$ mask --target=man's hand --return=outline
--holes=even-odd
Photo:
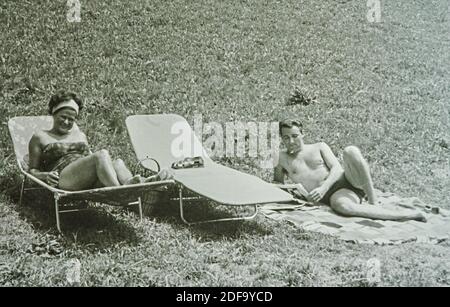
[[[279,184],[275,183],[275,187],[276,186],[281,189],[286,190],[290,193],[297,197],[298,197],[301,199],[307,199],[307,198],[309,195],[308,191],[299,183],[295,184]]]
[[[295,183],[295,189],[298,194],[305,198],[308,198],[309,194],[307,190],[305,189],[301,183],[297,183],[296,185]]]
[[[308,196],[307,199],[311,201],[318,202],[324,197],[327,191],[323,186],[321,186],[311,191]]]

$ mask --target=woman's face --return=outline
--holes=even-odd
[[[71,130],[72,129],[77,117],[77,115],[76,111],[71,108],[63,108],[59,110],[54,114],[53,113],[54,123],[54,130],[59,133],[62,134],[68,134]]]

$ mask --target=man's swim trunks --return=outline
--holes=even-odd
[[[332,187],[331,187],[325,195],[320,201],[320,202],[325,204],[330,205],[330,199],[332,195],[336,192],[341,189],[348,189],[353,191],[360,199],[361,203],[365,196],[365,192],[362,190],[353,186],[346,178],[344,174]]]

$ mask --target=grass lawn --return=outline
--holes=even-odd
[[[67,23],[65,1],[38,0],[30,1],[2,0],[0,7],[0,286],[63,286],[68,284],[66,277],[67,261],[76,258],[81,262],[81,286],[366,286],[367,260],[376,257],[381,263],[381,286],[450,286],[450,242],[433,245],[413,243],[396,246],[373,246],[345,243],[332,237],[299,230],[287,223],[278,223],[259,216],[256,221],[188,227],[181,223],[175,206],[163,201],[148,209],[144,220],[139,223],[135,213],[105,206],[102,210],[67,216],[63,221],[64,236],[57,235],[48,197],[29,197],[25,207],[18,207],[19,176],[7,127],[8,118],[15,116],[44,114],[50,94],[60,88],[72,89],[84,98],[86,107],[78,123],[86,133],[94,150],[108,148],[113,156],[120,156],[130,164],[136,162],[125,127],[126,115],[151,113],[177,113],[192,121],[195,114],[202,114],[204,122],[254,121],[276,121],[286,117],[297,117],[304,122],[307,142],[326,141],[338,155],[348,145],[359,146],[371,165],[376,187],[405,196],[418,196],[428,203],[450,208],[449,152],[450,148],[450,113],[449,9],[447,0],[382,1],[381,23],[368,23],[366,1],[258,0],[91,1],[81,0],[81,23]],[[272,172],[258,167],[258,160],[249,158],[218,158],[219,162],[271,180]],[[227,210],[205,204],[203,209],[195,208],[192,214],[228,214]],[[294,102],[298,94],[314,99],[309,106]]]

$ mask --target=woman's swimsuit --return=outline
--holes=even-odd
[[[89,146],[84,142],[75,142],[71,143],[61,142],[55,142],[47,145],[43,148],[42,155],[42,162],[41,167],[42,171],[56,171],[60,173],[66,167],[73,162],[90,154]]]

